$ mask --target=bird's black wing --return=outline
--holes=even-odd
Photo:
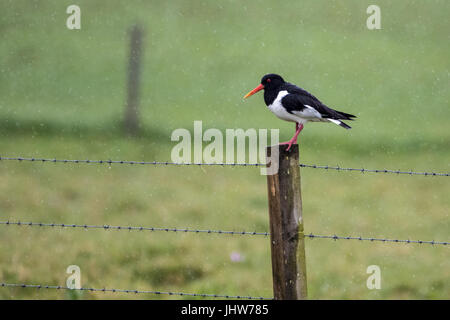
[[[289,113],[293,113],[295,111],[302,111],[308,106],[314,108],[324,118],[336,119],[353,120],[356,116],[346,113],[335,110],[330,108],[325,105],[318,99],[307,91],[292,84],[286,83],[282,89],[288,91],[289,94],[282,99],[283,105]]]

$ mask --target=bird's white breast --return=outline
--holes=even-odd
[[[269,110],[273,113],[279,118],[286,121],[298,122],[298,117],[286,111],[286,109],[282,106],[281,102],[282,98],[288,94],[289,94],[287,90],[283,90],[278,93],[278,94],[276,98],[272,103],[273,104],[268,105]]]
[[[289,94],[287,90],[283,90],[278,93],[276,98],[272,104],[268,105],[268,107],[272,113],[273,113],[279,118],[286,121],[301,123],[303,124],[309,121],[323,121],[321,114],[316,110],[308,105],[304,105],[305,109],[301,111],[293,111],[293,113],[289,113],[282,105],[281,101],[285,96]]]

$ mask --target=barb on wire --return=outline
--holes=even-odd
[[[43,285],[24,284],[10,283],[0,283],[0,287],[11,287],[26,288],[45,289],[68,290],[86,291],[93,292],[109,292],[118,293],[141,294],[170,295],[175,296],[187,296],[209,298],[217,298],[236,299],[259,300],[269,300],[274,298],[255,297],[251,296],[230,295],[214,294],[190,293],[179,292],[159,291],[137,290],[116,289],[102,288],[103,289],[95,288],[89,288],[85,287],[79,288],[70,288],[65,286]]]
[[[108,165],[117,164],[140,165],[169,166],[234,166],[257,167],[266,166],[266,164],[256,163],[184,163],[157,161],[139,161],[117,160],[85,160],[40,158],[12,157],[4,157],[0,156],[0,160],[17,161],[21,162],[26,161],[48,163],[65,163],[88,164],[110,164]],[[374,169],[356,168],[322,165],[299,164],[300,167],[306,168],[330,170],[343,171],[349,171],[365,173],[380,173],[404,175],[443,176],[450,176],[450,173],[424,172],[398,170],[382,169]]]
[[[218,234],[231,235],[244,235],[267,236],[270,234],[268,232],[236,231],[222,230],[204,229],[196,229],[165,227],[154,227],[132,226],[124,226],[102,225],[73,224],[57,223],[24,222],[19,221],[0,221],[0,225],[13,225],[20,226],[43,227],[73,228],[93,229],[114,230],[142,231],[147,231],[156,232],[160,231],[165,232],[196,233]]]
[[[347,236],[327,235],[322,235],[312,234],[306,235],[304,236],[312,239],[317,238],[321,239],[344,240],[350,240],[369,241],[374,242],[372,241],[383,242],[406,243],[424,244],[437,245],[449,245],[450,243],[450,242],[435,241],[413,240],[396,239],[380,238],[356,237]]]

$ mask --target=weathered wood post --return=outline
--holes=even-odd
[[[142,42],[142,37],[143,31],[137,24],[131,29],[130,36],[130,51],[129,55],[128,78],[128,93],[125,114],[124,128],[126,133],[130,135],[137,135],[139,127],[138,115],[139,93],[141,60]]]
[[[269,209],[272,265],[274,298],[278,300],[295,300],[307,298],[307,286],[305,252],[304,231],[302,212],[301,187],[299,160],[299,150],[298,145],[293,145],[290,151],[286,151],[286,145],[280,145],[267,147],[267,155],[268,159],[278,151],[278,158],[272,159],[272,161],[278,161],[278,173],[271,175],[267,175],[268,187]]]

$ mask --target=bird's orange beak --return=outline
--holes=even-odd
[[[261,90],[264,89],[264,86],[261,84],[259,85],[255,88],[246,94],[243,98],[245,99],[251,96]]]

